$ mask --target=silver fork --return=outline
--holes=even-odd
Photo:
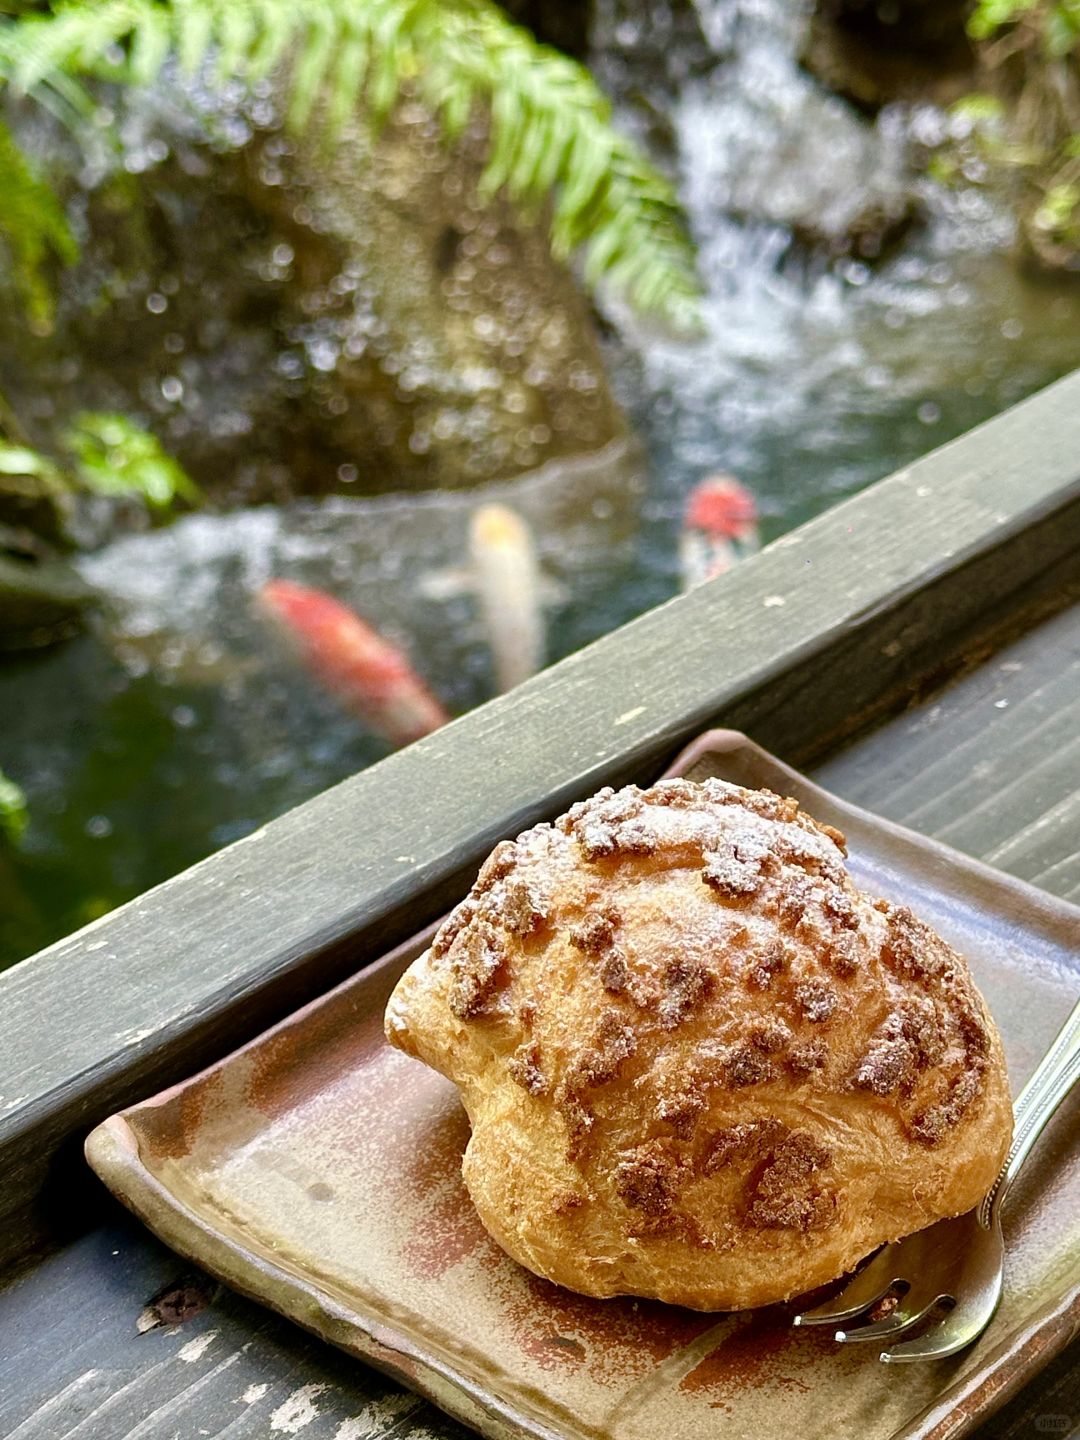
[[[1010,1188],[1047,1123],[1080,1075],[1080,999],[1016,1102],[1014,1138],[1001,1172],[981,1205],[964,1215],[939,1222],[886,1246],[833,1298],[794,1317],[795,1326],[835,1325],[860,1319],[895,1289],[903,1291],[893,1310],[882,1318],[835,1331],[840,1343],[900,1341],[881,1351],[880,1361],[895,1363],[946,1357],[974,1342],[990,1323],[1002,1293],[1004,1250],[1000,1213]],[[949,1312],[914,1338],[904,1340],[899,1337],[947,1306]]]

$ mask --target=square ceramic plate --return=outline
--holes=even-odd
[[[104,1122],[87,1140],[89,1160],[111,1189],[165,1241],[231,1285],[381,1368],[487,1436],[579,1440],[707,1440],[711,1437],[955,1437],[985,1417],[1080,1329],[1080,1105],[1059,1111],[1006,1215],[1008,1258],[1005,1297],[993,1324],[976,1346],[951,1360],[887,1371],[866,1348],[837,1348],[826,1333],[790,1328],[792,1305],[730,1315],[706,1315],[629,1299],[593,1302],[535,1278],[503,1255],[481,1228],[459,1177],[467,1124],[450,1083],[385,1045],[380,1017],[398,975],[431,938],[429,930],[198,1076]],[[852,874],[860,888],[909,904],[966,956],[1004,1034],[1013,1086],[1019,1088],[1056,1032],[1080,986],[1080,910],[827,795],[738,734],[713,731],[681,756],[672,773],[726,778],[795,795],[814,816],[847,832]]]

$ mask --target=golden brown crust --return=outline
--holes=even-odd
[[[400,982],[387,1009],[388,1038],[457,1082],[474,1127],[463,1172],[482,1219],[506,1250],[536,1272],[588,1294],[640,1293],[707,1310],[761,1304],[799,1293],[842,1273],[879,1243],[975,1205],[995,1176],[1010,1137],[1011,1113],[1000,1042],[962,960],[910,911],[861,896],[846,874],[843,836],[805,816],[795,801],[718,782],[673,781],[600,793],[555,822],[497,846],[467,898]]]

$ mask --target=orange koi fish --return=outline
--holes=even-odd
[[[760,544],[757,525],[757,510],[753,496],[734,477],[721,473],[705,478],[691,492],[687,503],[679,548],[683,590],[689,589],[727,571],[742,557],[757,550]]]
[[[291,581],[274,579],[265,584],[259,594],[259,604],[291,642],[308,669],[352,711],[392,743],[402,745],[426,735],[450,719],[399,650],[382,637],[350,609],[324,592]]]

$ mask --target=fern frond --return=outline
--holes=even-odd
[[[332,135],[339,134],[357,107],[368,60],[368,46],[366,37],[357,34],[346,39],[340,49],[331,80],[327,119],[328,126]]]
[[[220,83],[246,74],[255,28],[255,21],[250,9],[242,3],[228,8],[223,16],[218,37],[219,45],[215,69],[216,77]]]
[[[292,128],[299,130],[305,127],[314,109],[319,90],[328,68],[334,44],[339,38],[326,7],[315,8],[308,24],[305,41],[291,71],[291,96],[287,119]]]
[[[52,14],[30,15],[5,28],[0,38],[0,65],[22,91],[34,91],[56,74],[93,72],[122,41],[134,41],[138,32],[158,30],[164,10],[159,4],[142,4],[139,0],[106,0],[98,5],[71,4]]]
[[[248,76],[253,81],[264,79],[274,71],[283,58],[295,36],[300,24],[300,18],[295,7],[283,5],[279,0],[250,0],[249,9],[253,17],[255,34],[248,57]]]
[[[551,196],[551,244],[560,258],[584,247],[589,284],[616,283],[639,308],[661,312],[680,326],[693,323],[700,291],[692,248],[673,189],[633,143],[613,128],[609,103],[584,67],[537,41],[490,0],[163,0],[99,0],[96,4],[75,3],[0,28],[0,72],[34,93],[56,76],[92,73],[119,55],[121,78],[149,85],[171,52],[185,73],[194,74],[215,55],[218,71],[251,81],[275,71],[283,76],[290,123],[299,128],[317,115],[332,133],[338,131],[362,94],[374,121],[388,114],[406,85],[414,86],[453,140],[482,107],[489,116],[489,153],[481,188],[489,197],[502,189],[526,215],[535,215]]]
[[[56,259],[66,264],[73,263],[78,255],[78,248],[59,200],[45,180],[40,177],[19,148],[10,131],[0,123],[0,236],[10,256],[12,274],[32,320],[42,327],[49,326],[53,312],[53,297],[47,274],[49,260]]]
[[[584,67],[536,41],[486,0],[464,0],[456,5],[420,7],[432,28],[423,38],[426,60],[417,81],[428,103],[440,114],[455,89],[468,91],[474,103],[487,103],[491,117],[491,150],[482,185],[489,194],[504,186],[515,203],[531,208],[553,194],[551,233],[553,251],[563,258],[584,245],[586,252],[585,278],[588,284],[614,283],[639,309],[661,313],[684,329],[695,324],[700,293],[693,252],[674,191],[635,145],[612,126],[609,102]]]

